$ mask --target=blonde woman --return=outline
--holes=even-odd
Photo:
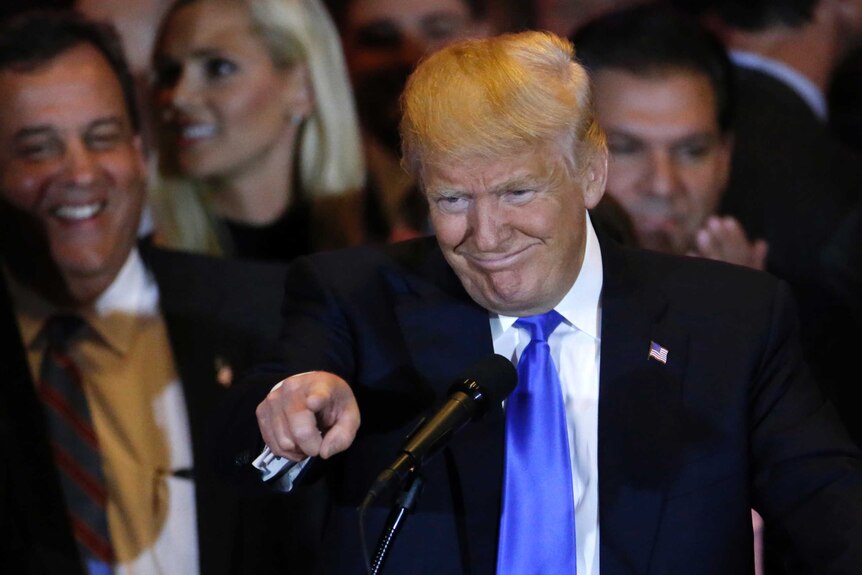
[[[364,183],[364,167],[355,112],[337,33],[326,11],[317,0],[179,0],[163,20],[154,55],[154,103],[160,119],[160,179],[153,192],[158,244],[185,250],[258,259],[288,260],[304,253],[358,242],[361,238],[359,192]]]

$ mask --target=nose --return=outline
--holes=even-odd
[[[164,112],[174,109],[174,110],[187,108],[194,100],[197,92],[194,80],[187,69],[178,70],[175,80],[170,85],[163,85],[160,89],[158,99],[161,106]]]
[[[71,187],[86,187],[92,185],[96,180],[98,176],[98,161],[96,157],[96,152],[90,150],[82,140],[75,140],[69,143],[66,151],[65,174],[65,182]]]
[[[495,197],[477,199],[471,208],[470,215],[470,221],[474,246],[481,252],[492,252],[499,251],[505,243],[510,231],[503,209],[499,205]]]
[[[677,191],[680,180],[677,166],[671,154],[664,149],[653,152],[651,159],[650,182],[650,188],[653,194],[663,197],[669,197]]]

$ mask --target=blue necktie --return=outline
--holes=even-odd
[[[576,574],[576,547],[572,474],[565,411],[559,377],[546,340],[563,319],[555,310],[544,314],[521,318],[514,324],[529,331],[531,338],[518,363],[518,385],[506,403],[506,458],[497,570],[497,575]]]
[[[113,551],[109,536],[105,506],[107,497],[98,442],[92,423],[89,408],[82,384],[81,375],[74,361],[67,352],[70,341],[81,333],[86,324],[77,316],[55,316],[47,321],[43,331],[47,343],[40,370],[41,383],[40,392],[45,406],[55,461],[59,470],[72,528],[89,575],[108,575],[112,573]]]

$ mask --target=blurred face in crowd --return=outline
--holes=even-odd
[[[690,248],[696,232],[715,210],[728,180],[731,147],[730,137],[721,132],[718,125],[714,92],[707,76],[687,71],[671,72],[657,76],[640,76],[618,69],[603,69],[594,75],[593,92],[596,118],[607,134],[610,155],[607,192],[623,206],[632,218],[639,240],[644,247],[674,253],[685,253]]]
[[[88,304],[107,288],[119,272],[135,242],[144,193],[145,168],[139,138],[134,134],[119,80],[105,58],[93,47],[85,44],[73,48],[33,71],[0,71],[0,230],[7,263],[18,278],[62,305]]]
[[[835,21],[837,30],[837,38],[842,44],[841,48],[842,53],[846,53],[858,47],[862,41],[862,0],[844,0],[828,4],[836,13]]]
[[[605,165],[604,157],[596,160],[583,177],[575,177],[555,145],[512,158],[486,159],[464,162],[437,162],[422,168],[422,182],[429,204],[432,223],[445,258],[455,271],[470,296],[486,309],[508,315],[523,316],[547,311],[559,302],[574,283],[583,261],[585,241],[585,210],[594,206],[602,195]]]
[[[299,65],[288,68],[277,68],[262,40],[255,34],[250,17],[243,3],[229,0],[202,0],[182,7],[171,14],[165,24],[155,58],[156,75],[155,100],[179,172],[195,178],[229,180],[242,177],[273,161],[288,161],[297,132],[298,120],[310,114],[312,104],[305,68]]]
[[[409,74],[422,56],[435,51],[456,40],[488,34],[487,27],[473,18],[469,5],[463,0],[352,0],[348,5],[342,31],[345,54],[357,101],[360,118],[364,127],[374,135],[380,143],[397,153],[399,149],[398,124],[400,117],[399,98]]]

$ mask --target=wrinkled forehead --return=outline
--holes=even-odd
[[[518,153],[501,153],[497,155],[477,154],[462,157],[441,155],[422,161],[418,174],[420,188],[428,194],[451,193],[472,193],[487,192],[494,193],[547,186],[572,176],[568,163],[556,145],[551,143],[529,147],[525,147]]]
[[[95,48],[86,43],[72,48],[46,63],[32,70],[0,70],[0,131],[7,135],[27,127],[46,125],[62,128],[75,128],[103,118],[115,118],[126,126],[131,123],[120,83],[109,63]]]
[[[441,149],[431,146],[425,147],[421,141],[415,143],[412,166],[408,166],[423,186],[431,174],[439,175],[457,169],[460,173],[467,174],[485,167],[493,167],[495,173],[521,176],[524,171],[529,170],[535,175],[556,175],[562,169],[570,171],[577,163],[577,146],[567,134],[560,134],[549,138],[530,140],[514,139],[506,141],[486,139],[479,143],[466,140],[461,147]]]

